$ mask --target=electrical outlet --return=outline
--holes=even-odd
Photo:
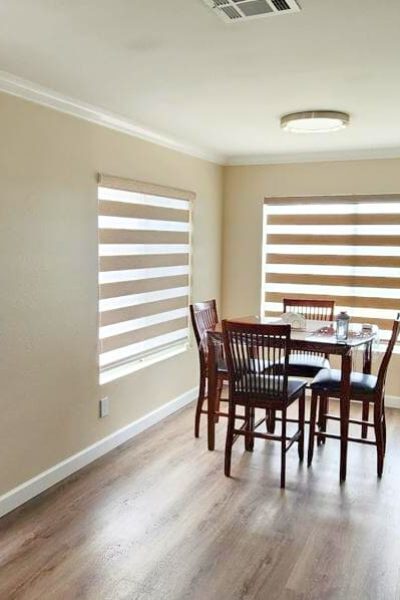
[[[103,418],[109,415],[109,401],[108,397],[104,397],[106,398],[101,399],[99,403],[99,412],[100,418]]]

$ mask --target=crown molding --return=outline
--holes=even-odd
[[[0,92],[4,92],[76,117],[135,137],[181,153],[222,165],[226,163],[226,157],[215,152],[194,146],[139,125],[128,119],[98,107],[64,95],[36,83],[19,77],[4,71],[0,71]]]
[[[227,157],[225,166],[268,165],[320,162],[335,162],[365,160],[382,159],[395,159],[400,158],[400,147],[390,147],[388,148],[373,148],[362,150],[325,151],[304,153],[280,154],[265,154],[255,155],[233,156]]]
[[[102,126],[124,133],[143,140],[178,152],[225,166],[271,165],[316,162],[368,160],[375,159],[391,159],[400,158],[400,147],[376,148],[353,150],[318,151],[306,153],[267,154],[228,156],[223,155],[208,149],[197,147],[134,123],[133,121],[98,107],[64,95],[33,82],[0,70],[0,92],[4,92]]]

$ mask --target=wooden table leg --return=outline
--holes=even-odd
[[[346,480],[347,462],[347,455],[350,408],[350,381],[352,365],[351,349],[347,353],[342,355],[342,375],[341,384],[340,407],[341,450],[340,457],[340,482],[342,483]]]
[[[208,372],[208,381],[207,404],[207,422],[208,444],[208,449],[212,452],[215,448],[215,410],[217,391],[217,370],[215,346],[213,340],[208,336],[207,345],[208,343],[208,362],[207,366]]]

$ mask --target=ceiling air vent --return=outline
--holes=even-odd
[[[239,22],[251,19],[269,16],[274,16],[287,13],[300,12],[300,7],[295,0],[202,0],[206,5],[212,9],[226,22]]]
[[[290,10],[291,7],[290,6],[286,0],[271,0],[272,3],[278,11],[283,11]]]

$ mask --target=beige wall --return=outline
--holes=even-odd
[[[193,299],[219,297],[222,195],[222,169],[216,165],[157,146],[4,94],[0,94],[0,171],[1,191],[0,214],[1,277],[0,294],[0,370],[1,386],[0,441],[0,494],[8,490],[195,386],[197,381],[197,362],[195,349],[99,388],[96,362],[97,326],[97,222],[96,172],[101,172],[194,191],[197,195],[194,210]],[[104,394],[110,398],[110,417],[98,419],[98,401]]]
[[[100,172],[193,190],[197,195],[194,209],[193,300],[219,296],[221,276],[221,230],[223,234],[223,307],[225,316],[259,313],[261,272],[262,205],[264,196],[370,193],[398,193],[400,189],[400,160],[220,168],[213,164],[160,147],[4,94],[0,94],[0,172],[1,176],[0,233],[1,284],[0,289],[0,347],[1,411],[0,494],[6,491],[192,388],[197,383],[197,362],[195,349],[99,388],[96,359],[97,337],[97,222],[96,173]],[[110,399],[110,417],[98,419],[98,400],[105,395]],[[400,382],[392,368],[389,393],[400,396]],[[224,222],[222,227],[222,186],[224,182]]]
[[[309,163],[283,165],[226,167],[224,173],[223,283],[222,287],[223,303],[223,312],[226,317],[259,313],[261,298],[262,206],[265,197],[368,194],[400,193],[400,159],[386,160]],[[396,355],[391,367],[387,393],[400,397],[400,356]]]

